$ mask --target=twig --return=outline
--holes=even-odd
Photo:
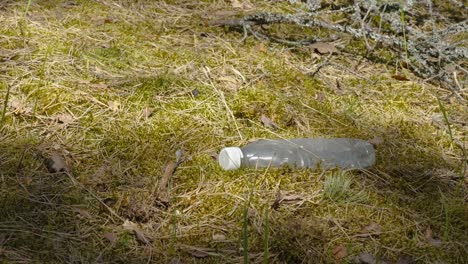
[[[177,163],[173,161],[170,161],[166,163],[166,164],[163,175],[159,183],[157,200],[166,205],[168,205],[170,201],[169,193],[168,190],[169,186],[169,182],[172,176],[177,168]]]
[[[468,25],[466,20],[462,22],[430,35],[410,26],[399,19],[395,19],[398,11],[402,14],[415,15],[408,11],[408,7],[393,6],[386,4],[376,9],[374,1],[369,2],[363,1],[358,1],[353,9],[357,15],[352,16],[350,20],[357,20],[356,22],[360,24],[362,28],[355,28],[351,26],[331,23],[319,19],[314,13],[283,14],[265,12],[248,15],[242,18],[222,21],[216,21],[212,24],[219,25],[226,25],[234,27],[243,27],[244,33],[249,32],[258,39],[267,39],[284,44],[291,45],[297,45],[310,44],[310,42],[300,41],[297,42],[273,37],[255,30],[254,26],[259,26],[267,24],[275,24],[279,23],[294,24],[303,27],[317,27],[349,34],[356,38],[364,39],[368,52],[371,47],[367,39],[373,40],[391,48],[403,59],[409,64],[411,69],[414,73],[422,78],[433,78],[434,81],[439,81],[444,88],[454,91],[458,88],[452,74],[448,74],[444,67],[450,63],[468,58],[468,49],[460,45],[448,44],[442,39],[444,35],[468,31]],[[371,28],[367,28],[365,22],[373,10],[381,10],[381,20],[377,31]],[[382,25],[382,20],[390,23],[394,22],[393,29],[396,33],[404,33],[403,39],[398,36],[384,34],[380,32]],[[367,9],[365,16],[361,20],[360,9],[360,4]],[[392,15],[385,18],[382,14],[386,12],[392,13]]]
[[[177,150],[179,151],[176,151],[176,161],[171,160],[167,162],[161,179],[159,182],[157,197],[157,200],[166,206],[168,205],[170,201],[169,188],[169,183],[171,178],[181,163],[185,161],[185,158],[182,158],[183,154],[181,150]]]

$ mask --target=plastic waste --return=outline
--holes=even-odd
[[[222,149],[219,155],[219,164],[225,170],[233,170],[242,167],[260,168],[269,167],[280,167],[286,165],[299,168],[315,168],[320,167],[325,169],[338,167],[344,169],[360,169],[372,166],[375,162],[375,151],[373,145],[364,140],[345,138],[299,138],[295,139],[265,139],[252,142],[243,147],[227,147]]]

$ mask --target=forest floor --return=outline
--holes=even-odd
[[[5,1],[0,7],[0,263],[243,263],[464,263],[468,262],[467,176],[466,167],[467,105],[446,90],[427,83],[393,62],[392,54],[382,48],[373,55],[382,58],[380,64],[367,59],[363,41],[342,37],[332,43],[340,51],[321,55],[308,46],[294,47],[259,39],[225,27],[210,26],[210,19],[265,10],[287,13],[295,7],[287,2],[269,1],[64,1],[42,0],[28,5],[22,1]],[[374,167],[360,171],[278,169],[222,171],[216,160],[216,153],[225,146],[241,146],[257,138],[348,137],[370,140],[376,147],[377,161]],[[269,29],[277,34],[328,36],[330,32],[318,29],[303,29],[273,24]],[[182,153],[182,161],[173,174],[176,153]],[[167,189],[160,183],[163,176],[170,177]]]

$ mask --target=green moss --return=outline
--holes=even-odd
[[[460,261],[466,227],[464,193],[455,189],[456,180],[449,175],[459,167],[459,157],[446,133],[429,120],[439,109],[434,95],[440,92],[429,85],[394,80],[381,65],[369,65],[357,74],[346,53],[334,56],[330,60],[353,70],[349,71],[329,65],[312,78],[302,69],[312,69],[325,58],[311,58],[310,51],[286,48],[278,43],[263,42],[264,48],[257,46],[258,41],[250,35],[244,43],[238,43],[243,33],[203,26],[200,14],[230,8],[229,3],[207,1],[195,6],[143,1],[112,6],[86,1],[65,8],[61,1],[43,1],[31,9],[32,20],[27,25],[27,33],[20,37],[15,16],[6,12],[0,34],[8,37],[0,40],[0,46],[18,54],[10,59],[4,75],[8,84],[12,84],[12,98],[35,106],[33,113],[12,113],[13,108],[8,108],[5,125],[0,132],[0,207],[6,210],[0,217],[0,229],[10,237],[3,247],[35,262],[147,262],[149,257],[156,262],[167,263],[177,256],[185,263],[193,258],[186,246],[211,248],[222,256],[199,259],[200,263],[238,262],[241,231],[246,223],[249,234],[249,253],[259,255],[263,252],[264,210],[275,202],[278,193],[301,197],[296,201],[282,201],[276,210],[270,210],[270,255],[275,261],[294,262],[310,259],[326,262],[334,261],[333,250],[338,244],[348,247],[348,261],[364,250],[395,260],[399,257],[396,247],[423,262],[433,260]],[[337,171],[299,170],[287,167],[275,169],[223,171],[211,155],[225,146],[241,146],[257,138],[314,137],[336,137],[381,138],[382,142],[376,146],[378,161],[374,167],[364,172],[348,172],[339,184],[330,184]],[[177,149],[183,149],[187,158],[169,179],[170,202],[167,208],[157,202],[159,184],[167,162],[174,159]],[[39,150],[47,154],[56,151],[62,152],[72,168],[70,175],[51,175],[38,155]],[[305,35],[328,37],[329,31],[275,25],[267,29],[273,34],[293,39],[302,39]],[[124,218],[137,222],[152,240],[151,245],[140,245],[133,232],[122,231],[122,222],[109,212],[109,208]],[[356,236],[372,221],[382,228],[382,235],[370,238]],[[464,106],[453,102],[446,107],[449,117],[454,120],[463,120]],[[423,235],[428,225],[443,241],[441,248],[431,246]],[[348,43],[347,52],[365,55],[365,43],[355,40]],[[56,124],[54,117],[60,113],[68,113],[74,118],[70,124]],[[260,119],[263,114],[279,125],[277,131],[263,126]],[[393,53],[381,47],[378,53],[384,63],[393,60]],[[459,138],[465,131],[463,125],[453,122],[453,135]],[[114,244],[101,236],[103,232],[116,232],[118,239]],[[243,218],[246,194],[251,191],[247,223]],[[231,76],[240,81],[234,88],[220,79]],[[292,6],[282,2],[274,11],[289,12]],[[90,216],[79,216],[73,208],[86,208]],[[266,10],[272,8],[267,1],[254,2]],[[213,234],[224,234],[226,241],[214,241]],[[60,18],[51,15],[65,10],[68,16]],[[146,107],[154,110],[151,116],[142,116]],[[195,87],[199,92],[198,97],[190,94]],[[36,49],[30,52],[19,49],[26,47]],[[340,90],[331,87],[337,80]],[[336,15],[331,21],[342,19]]]

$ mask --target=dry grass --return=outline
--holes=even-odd
[[[249,37],[241,44],[242,34],[220,28],[204,26],[204,21],[232,8],[229,1],[33,1],[26,18],[24,4],[12,1],[0,8],[0,102],[8,101],[0,135],[0,256],[7,263],[119,262],[132,263],[240,263],[246,255],[252,263],[263,263],[265,228],[269,228],[268,255],[270,263],[333,263],[336,246],[346,246],[348,254],[341,261],[348,262],[364,251],[395,261],[404,254],[421,263],[462,263],[467,261],[466,177],[460,169],[463,157],[458,145],[466,141],[467,107],[460,102],[443,100],[454,140],[450,139],[437,99],[446,97],[446,93],[411,76],[410,82],[401,82],[391,78],[394,66],[374,64],[347,52],[337,55],[313,78],[307,75],[325,59],[305,49],[294,49]],[[356,193],[364,192],[367,198],[355,201],[325,199],[324,183],[337,172],[301,171],[286,169],[222,171],[211,155],[227,145],[242,145],[259,137],[336,137],[379,138],[377,165],[369,171],[350,172],[345,187]],[[190,158],[177,169],[170,185],[171,200],[168,209],[155,202],[155,191],[167,160],[173,160],[177,149],[183,149]],[[62,153],[71,167],[69,175],[48,173],[39,154],[47,156],[54,152]],[[136,223],[150,243],[145,244],[133,233],[123,227],[123,218]],[[276,132],[263,127],[259,119],[263,113],[280,126]],[[258,1],[253,8],[286,11],[289,7]],[[362,229],[374,221],[382,230],[378,235],[362,236]],[[344,39],[341,44],[349,51],[362,51],[363,45]],[[265,212],[277,198],[279,190],[285,198],[276,210],[270,209],[265,222]],[[243,252],[243,227],[248,231],[248,250]],[[144,116],[145,108],[153,111],[152,116]],[[196,88],[199,96],[191,95]]]

